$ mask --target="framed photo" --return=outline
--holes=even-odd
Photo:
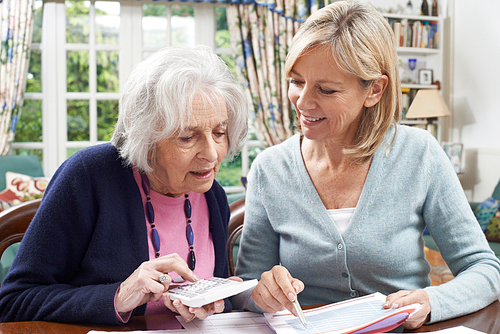
[[[419,72],[419,84],[432,84],[433,82],[433,70],[431,69],[420,69]]]
[[[442,145],[445,152],[452,164],[453,168],[457,174],[461,173],[462,171],[462,158],[463,144],[459,143],[444,142]]]

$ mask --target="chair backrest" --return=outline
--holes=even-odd
[[[21,241],[26,231],[40,204],[41,199],[28,201],[0,212],[0,257],[9,246],[17,242]]]
[[[0,156],[0,191],[6,188],[6,184],[5,175],[7,171],[9,171],[27,175],[34,177],[40,177],[44,176],[43,169],[38,156],[34,155],[6,155],[4,156]]]
[[[243,226],[244,219],[245,205],[245,198],[242,198],[230,204],[230,209],[231,213],[228,228],[228,239],[226,244],[229,267],[229,275],[234,277],[235,269],[235,257],[237,256],[237,252],[236,248],[238,247],[237,243],[238,239],[241,234]],[[235,245],[237,246],[235,249]]]

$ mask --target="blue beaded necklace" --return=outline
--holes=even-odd
[[[150,197],[150,185],[149,180],[146,174],[142,172],[141,176],[141,180],[142,188],[146,196],[147,200],[145,204],[146,215],[149,223],[150,223],[152,230],[151,236],[153,245],[155,250],[155,254],[157,258],[160,256],[160,238],[158,233],[155,227],[154,220],[154,209]],[[191,270],[194,270],[196,261],[195,256],[193,243],[194,241],[194,233],[191,224],[191,205],[188,194],[185,194],[184,208],[184,212],[186,217],[187,222],[186,231],[186,236],[189,246],[190,251],[189,254],[188,265]]]

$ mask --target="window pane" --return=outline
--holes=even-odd
[[[27,75],[27,81],[26,92],[42,92],[41,85],[41,51],[39,50],[32,49],[30,55],[30,60],[29,67]]]
[[[34,4],[34,24],[32,38],[32,43],[41,43],[42,29],[42,19],[43,1],[41,0],[36,0]]]
[[[88,43],[89,39],[89,15],[90,1],[66,1],[66,39],[67,43]]]
[[[17,124],[15,135],[15,142],[42,142],[43,139],[42,134],[42,100],[31,100],[25,99],[22,107],[20,120]]]
[[[167,30],[166,5],[162,4],[143,4],[143,16],[142,20],[143,38],[143,47],[149,48],[150,47],[156,48],[157,47],[163,47],[167,45]]]
[[[97,101],[97,113],[98,135],[98,141],[110,141],[114,128],[114,126],[118,118],[118,100],[110,101],[105,100]]]
[[[89,92],[89,55],[88,51],[67,51],[67,92]]]
[[[119,51],[96,51],[97,88],[97,92],[119,92],[118,60]]]
[[[195,41],[195,28],[194,11],[192,6],[186,5],[181,5],[177,4],[172,6],[172,20],[171,24],[172,36],[172,45],[194,45]]]
[[[67,133],[68,141],[89,141],[89,100],[67,100]]]
[[[96,38],[96,44],[112,44],[117,45],[119,40],[120,18],[120,2],[100,1],[95,1],[96,16],[95,20]]]
[[[242,175],[242,168],[241,153],[236,156],[229,162],[225,161],[221,163],[221,166],[216,179],[220,185],[225,186],[242,186],[240,179]]]
[[[227,23],[226,12],[226,8],[216,8],[215,12],[216,20],[216,34],[215,39],[216,43],[216,47],[221,48],[230,48],[230,37]]]

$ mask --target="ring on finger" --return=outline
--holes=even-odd
[[[189,319],[184,321],[189,322],[190,322],[196,318],[196,314],[192,314],[194,315]]]
[[[170,276],[167,274],[164,273],[160,274],[158,279],[160,283],[164,283],[169,281],[170,280],[171,280]]]

